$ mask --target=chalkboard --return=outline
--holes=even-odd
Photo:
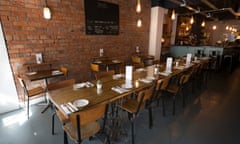
[[[86,34],[89,35],[118,35],[119,33],[119,6],[116,4],[106,2],[95,0],[86,0],[84,1],[85,7],[85,12],[86,30]]]

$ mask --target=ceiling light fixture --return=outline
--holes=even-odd
[[[173,20],[177,19],[176,18],[175,10],[172,11],[171,19]]]
[[[139,0],[137,0],[136,11],[138,13],[142,12],[141,11],[141,1]]]
[[[47,0],[45,0],[45,5],[43,9],[43,16],[44,18],[49,20],[50,18],[51,20],[51,13],[50,9],[47,5]]]

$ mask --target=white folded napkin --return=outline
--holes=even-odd
[[[112,76],[114,77],[113,78],[114,80],[119,79],[124,77],[124,74],[116,74]]]
[[[159,72],[159,74],[165,76],[167,76],[171,73],[163,72]]]
[[[64,72],[62,72],[58,70],[54,70],[53,72],[52,70],[52,75],[62,74]]]
[[[88,82],[78,83],[73,85],[74,90],[75,89],[79,89],[81,88],[88,87],[86,88],[94,87],[94,84],[90,82],[86,81]]]
[[[184,66],[176,66],[178,67],[174,67],[174,69],[178,69],[181,70],[185,68]]]
[[[129,91],[129,90],[116,86],[112,87],[111,89],[116,92],[121,94]]]
[[[147,78],[143,78],[138,80],[144,83],[151,83],[152,81],[152,79]]]
[[[140,68],[136,69],[136,72],[140,72],[147,71],[143,68]]]

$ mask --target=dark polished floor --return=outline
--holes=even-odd
[[[191,94],[192,99],[189,99],[187,106],[183,109],[181,105],[181,101],[177,101],[177,107],[176,115],[172,117],[171,110],[171,101],[169,101],[167,109],[167,114],[164,118],[162,115],[161,107],[155,107],[153,111],[154,121],[154,125],[152,129],[148,129],[148,120],[147,111],[143,111],[136,120],[136,144],[240,144],[240,67],[230,74],[227,72],[214,73],[210,79],[209,77],[209,82],[205,89],[194,94]],[[31,106],[32,115],[29,120],[26,120],[25,112],[21,110],[2,115],[0,115],[1,120],[0,127],[0,144],[63,144],[63,132],[60,123],[56,121],[56,135],[51,135],[51,115],[52,113],[51,108],[42,115],[40,111],[44,108],[41,106]],[[114,142],[120,144],[127,144],[131,142],[130,138],[130,132],[127,131],[130,127],[129,123],[125,117],[127,116],[123,113],[123,117],[122,121],[123,131],[129,133],[128,135],[122,135],[119,140]],[[97,139],[95,138],[90,141],[87,140],[82,143],[86,144],[91,143],[95,144],[102,143]],[[198,96],[200,98],[193,98]]]

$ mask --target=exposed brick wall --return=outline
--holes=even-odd
[[[85,25],[84,0],[48,0],[48,5],[52,12],[52,20],[45,20],[42,15],[42,10],[45,0],[0,0],[0,14],[6,40],[10,61],[14,74],[22,73],[25,71],[21,68],[24,63],[35,61],[35,54],[39,52],[43,54],[44,61],[48,61],[57,60],[57,64],[53,65],[56,67],[63,65],[67,66],[69,70],[69,78],[75,78],[78,82],[88,80],[90,76],[90,69],[89,65],[92,57],[98,56],[99,48],[104,48],[105,55],[112,57],[120,58],[125,60],[129,60],[130,56],[135,50],[136,45],[140,46],[141,51],[147,53],[148,49],[150,12],[151,2],[150,0],[142,0],[142,14],[136,14],[135,9],[136,0],[103,0],[118,4],[120,12],[120,31],[119,35],[103,35],[97,36],[85,34]],[[143,25],[140,29],[136,27],[136,21],[138,17],[141,17],[143,21]]]

